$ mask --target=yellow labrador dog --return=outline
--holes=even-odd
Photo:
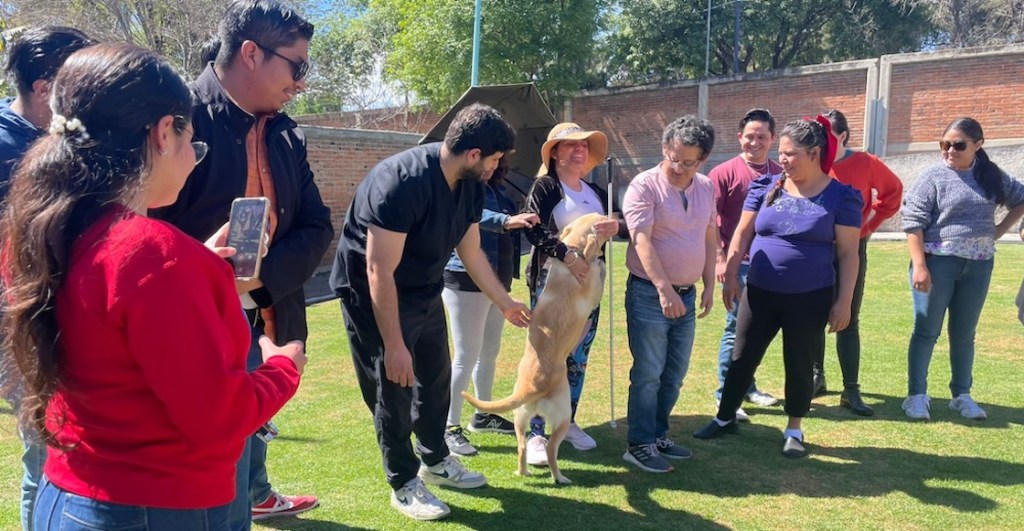
[[[609,219],[599,214],[588,214],[579,218],[567,226],[560,234],[560,239],[571,248],[577,250],[579,258],[589,261],[590,271],[582,285],[562,261],[548,260],[548,274],[545,286],[532,314],[525,351],[518,367],[518,375],[512,395],[502,400],[482,401],[465,392],[461,393],[468,402],[481,411],[497,413],[515,409],[514,422],[518,445],[518,475],[529,476],[526,460],[526,437],[532,416],[540,415],[552,429],[552,434],[546,449],[551,474],[556,483],[568,485],[571,481],[561,474],[557,461],[558,449],[568,430],[571,418],[570,393],[567,377],[566,358],[583,333],[583,328],[589,315],[600,303],[605,272],[604,265],[598,258],[606,238],[600,237],[594,228],[594,224]]]

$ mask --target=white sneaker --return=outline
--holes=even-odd
[[[986,412],[979,406],[975,403],[969,394],[964,393],[951,400],[949,404],[950,409],[957,411],[964,417],[970,419],[982,420],[987,418]]]
[[[779,404],[779,400],[770,394],[759,390],[755,390],[747,395],[747,400],[761,407],[771,407]]]
[[[422,462],[418,474],[426,484],[445,486],[463,489],[479,488],[487,484],[486,478],[482,474],[469,471],[455,456],[450,455],[441,462],[429,467]]]
[[[750,419],[749,416],[742,407],[738,408],[737,407],[735,419],[738,422],[742,422],[749,423]],[[720,407],[720,401],[716,401],[716,407]]]
[[[903,402],[902,407],[909,418],[917,419],[930,420],[930,398],[925,394],[909,395]]]
[[[436,498],[426,487],[421,479],[417,477],[409,481],[402,487],[392,492],[391,497],[391,505],[403,515],[416,520],[435,520],[446,517],[451,513],[448,506]]]
[[[586,451],[594,449],[597,447],[596,441],[582,430],[576,423],[571,423],[564,439],[576,449],[582,451]]]
[[[540,466],[544,467],[548,466],[548,462],[546,450],[548,440],[542,436],[536,435],[531,437],[527,441],[527,464],[534,466]]]

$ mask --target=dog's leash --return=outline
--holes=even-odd
[[[609,352],[610,418],[610,427],[616,428],[614,380],[615,369],[614,358],[614,325],[613,320],[614,316],[613,301],[613,265],[612,253],[614,236],[609,242],[606,252],[606,263],[610,267],[606,267],[608,283],[608,310]],[[613,168],[614,162],[612,157],[606,157],[607,175],[607,211],[609,218],[614,219],[613,210]]]

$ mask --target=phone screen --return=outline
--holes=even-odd
[[[260,264],[262,259],[269,201],[264,197],[256,198],[240,198],[233,201],[230,215],[227,244],[236,249],[236,254],[228,259],[233,267],[236,278],[246,280],[258,277]]]

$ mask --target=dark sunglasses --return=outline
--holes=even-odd
[[[947,142],[949,141],[940,141],[939,144],[941,151],[947,152],[951,146],[955,151],[960,152],[965,151],[967,147],[967,142],[965,141]]]
[[[198,165],[206,156],[209,150],[208,144],[202,141],[192,141],[191,144],[195,154],[195,164]],[[175,128],[182,132],[187,132],[194,137],[194,131],[188,127],[188,120],[182,116],[174,116],[174,122]]]
[[[308,62],[304,61],[296,62],[280,54],[274,50],[255,41],[252,41],[261,49],[288,62],[291,67],[293,80],[297,82],[305,78],[310,66]]]

